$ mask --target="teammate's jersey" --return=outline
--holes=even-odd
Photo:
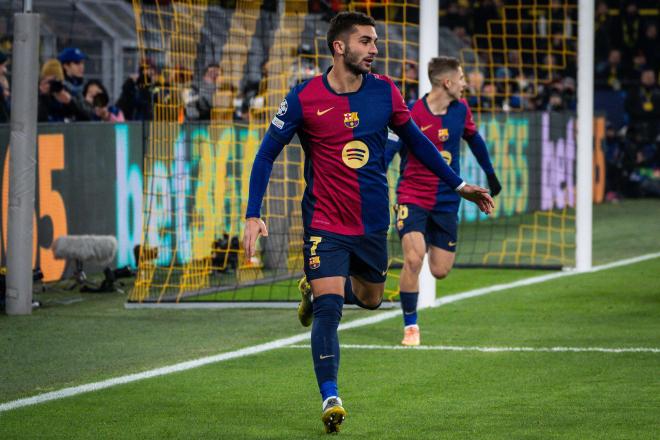
[[[413,119],[427,137],[432,141],[448,164],[456,174],[460,175],[460,142],[461,138],[468,140],[476,134],[477,130],[469,107],[466,100],[454,101],[449,105],[444,115],[434,115],[429,108],[425,96],[413,105],[411,113]],[[400,176],[397,188],[397,203],[402,204],[414,204],[428,210],[447,212],[457,211],[460,203],[460,195],[440,179],[423,164],[417,157],[410,153],[404,144],[400,152],[401,158]]]
[[[400,93],[390,79],[382,75],[364,74],[360,90],[351,93],[337,94],[330,87],[326,74],[311,79],[293,88],[282,103],[268,130],[268,134],[283,144],[288,144],[296,132],[299,136],[305,155],[304,175],[306,186],[302,202],[303,221],[305,228],[312,228],[345,235],[360,235],[387,229],[390,221],[388,190],[384,152],[388,134],[387,126],[401,126],[410,119],[410,114]]]

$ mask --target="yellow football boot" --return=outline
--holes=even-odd
[[[321,418],[325,428],[326,433],[336,433],[340,431],[340,426],[345,419],[347,413],[345,409],[343,408],[341,398],[332,396],[325,400],[323,404],[323,410]]]
[[[298,318],[303,327],[308,327],[311,325],[313,318],[312,297],[311,286],[304,275],[299,281],[298,286],[301,296],[301,300],[298,306]]]

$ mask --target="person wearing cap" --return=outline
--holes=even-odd
[[[81,100],[75,99],[67,89],[64,84],[65,75],[61,63],[56,59],[49,59],[43,63],[40,74],[38,104],[38,122],[55,122],[86,121],[91,119],[89,111],[82,107]]]
[[[83,94],[84,82],[85,62],[88,58],[86,54],[78,48],[72,47],[67,47],[61,51],[58,57],[64,72],[64,78],[63,83],[65,88],[70,94],[78,107],[86,113],[86,120],[93,119],[94,111],[92,105],[85,101]]]
[[[82,92],[84,81],[85,60],[89,57],[78,48],[68,47],[59,52],[58,59],[61,64],[64,71],[65,77],[63,82],[68,91],[73,95],[77,97],[82,97]]]

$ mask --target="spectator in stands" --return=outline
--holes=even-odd
[[[123,113],[127,120],[151,120],[153,116],[153,107],[160,92],[157,82],[157,74],[156,67],[152,60],[148,59],[141,63],[138,75],[131,75],[123,84],[121,94],[116,104]]]
[[[647,59],[645,53],[641,49],[637,49],[632,57],[632,61],[628,67],[625,73],[625,80],[624,85],[626,89],[630,89],[632,87],[639,87],[641,74],[648,66]]]
[[[38,122],[57,122],[86,121],[91,118],[90,112],[80,106],[80,101],[74,99],[64,85],[64,74],[63,69],[60,63],[57,59],[50,59],[45,62],[41,69],[39,85],[38,106]]]
[[[620,23],[620,30],[615,34],[620,35],[621,41],[621,45],[620,46],[624,54],[624,61],[629,62],[631,58],[633,51],[638,47],[642,33],[642,20],[639,14],[638,8],[635,0],[627,0],[624,4],[621,14]]]
[[[63,83],[68,92],[75,97],[82,98],[82,93],[84,82],[85,61],[88,57],[79,48],[67,47],[61,51],[58,57],[64,72],[64,78]]]
[[[193,85],[184,95],[184,101],[186,108],[186,118],[189,120],[210,120],[213,107],[213,101],[217,88],[217,80],[220,73],[220,68],[217,63],[213,63],[206,66],[200,85]]]
[[[621,51],[617,49],[613,49],[609,52],[607,61],[597,64],[595,70],[595,89],[621,91],[624,81],[624,68],[622,64],[622,58]]]
[[[6,123],[10,122],[10,89],[9,82],[7,78],[7,71],[8,73],[7,65],[9,60],[7,55],[4,52],[0,52],[0,123]]]
[[[471,108],[478,109],[478,97],[483,86],[485,79],[484,74],[480,71],[475,69],[468,72],[466,76],[467,77],[468,89],[466,93],[468,102]]]
[[[655,72],[651,68],[647,68],[642,71],[640,78],[640,87],[634,87],[629,90],[625,105],[625,107],[630,119],[629,127],[634,129],[640,142],[644,144],[655,142],[656,138],[660,132],[660,90],[656,82]]]
[[[660,41],[658,38],[658,31],[656,23],[649,23],[646,27],[644,33],[644,37],[640,40],[639,49],[644,55],[648,65],[656,71],[660,70]]]
[[[614,36],[616,25],[615,21],[609,13],[609,8],[607,2],[603,0],[598,2],[596,9],[595,32],[595,59],[596,63],[606,60],[608,56],[609,52],[612,47],[612,39]]]
[[[621,137],[617,133],[613,125],[609,121],[606,126],[605,138],[603,141],[603,148],[605,156],[606,166],[605,199],[609,202],[618,202],[622,191],[622,185],[624,177],[623,171],[624,163],[625,146]]]
[[[482,87],[481,94],[477,98],[477,109],[482,110],[495,110],[502,109],[501,97],[498,92],[497,88],[495,84],[491,82],[485,82]]]
[[[98,120],[108,122],[124,122],[125,120],[123,113],[118,107],[109,105],[109,96],[105,91],[101,91],[93,97],[92,103],[95,113],[95,120]]]
[[[83,95],[85,100],[94,110],[91,120],[97,121],[116,122],[124,122],[124,115],[118,107],[109,105],[109,96],[107,90],[100,81],[93,79],[87,82],[83,88]]]
[[[64,72],[64,78],[63,83],[65,88],[79,107],[88,114],[88,119],[92,119],[94,112],[91,104],[85,101],[83,95],[85,63],[87,55],[78,48],[69,47],[62,50],[58,56]]]

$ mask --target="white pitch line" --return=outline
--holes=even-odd
[[[212,356],[201,358],[143,372],[113,378],[101,381],[63,389],[26,398],[11,401],[0,404],[0,413],[14,409],[46,402],[98,390],[151,378],[188,370],[202,366],[261,353],[292,345],[309,339],[311,332],[305,332],[291,337],[278,339],[270,342]],[[539,283],[559,278],[588,272],[567,271],[530,278],[510,283],[501,284],[484,288],[476,289],[457,294],[439,298],[432,307],[438,307],[442,305],[513,288]],[[364,326],[380,322],[401,315],[401,310],[394,310],[380,313],[365,318],[354,320],[339,326],[340,331]],[[660,252],[622,260],[592,268],[591,272],[599,271],[632,264],[660,257]]]
[[[399,345],[373,345],[347,344],[339,347],[343,349],[385,350],[410,350],[433,351],[465,351],[488,352],[590,352],[613,353],[660,353],[660,348],[642,347],[625,347],[617,348],[595,347],[494,347],[464,346],[428,345],[423,345],[412,347],[407,347]],[[292,345],[282,348],[302,348],[309,349],[310,345]]]

